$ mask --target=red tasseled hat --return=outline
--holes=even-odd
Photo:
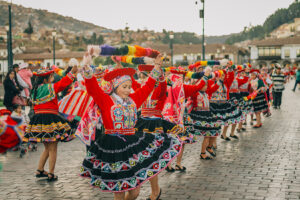
[[[132,68],[123,68],[121,69],[115,69],[111,71],[106,73],[104,76],[104,80],[106,81],[110,81],[120,76],[126,76],[124,75],[133,76],[136,72],[137,71]]]
[[[152,70],[154,67],[154,65],[139,65],[138,68],[139,71],[142,72],[148,72],[152,71]]]
[[[260,70],[256,69],[251,69],[250,73],[255,73],[259,74],[260,72]]]
[[[37,72],[33,72],[33,75],[41,77],[46,76],[50,74],[54,73],[54,70],[52,70],[46,67],[44,67],[40,68]]]

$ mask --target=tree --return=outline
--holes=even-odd
[[[26,33],[30,35],[33,33],[33,27],[31,23],[31,21],[28,22],[28,26],[24,31],[24,33]]]
[[[97,39],[97,42],[95,42],[99,45],[103,44],[104,43],[104,39],[102,35],[99,35]]]

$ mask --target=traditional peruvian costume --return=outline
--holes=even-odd
[[[191,112],[190,112],[186,118],[185,124],[189,126],[187,126],[187,131],[193,134],[199,135],[207,137],[215,137],[220,135],[222,121],[220,120],[211,112],[210,107],[209,97],[220,87],[218,84],[214,84],[214,81],[210,80],[205,76],[204,76],[200,82],[200,85],[204,87],[206,84],[207,86],[207,90],[205,91],[199,91],[192,96]]]
[[[164,169],[177,155],[181,149],[181,143],[176,139],[169,139],[169,135],[155,134],[149,134],[142,131],[137,131],[135,127],[137,120],[137,110],[144,102],[154,89],[156,81],[161,74],[155,70],[153,70],[144,86],[133,93],[127,98],[123,99],[113,92],[111,95],[106,94],[98,85],[96,78],[92,76],[91,71],[86,71],[86,85],[87,91],[93,98],[96,104],[99,106],[102,117],[104,129],[100,132],[95,141],[91,146],[87,157],[83,163],[83,169],[91,176],[91,184],[103,191],[108,192],[123,192],[137,188],[146,181],[152,178]],[[130,78],[136,71],[132,69],[127,68],[123,69],[117,69],[104,75],[104,79],[112,82],[115,89],[126,81],[132,80]],[[102,130],[96,129],[97,132]]]
[[[73,82],[75,76],[71,73],[69,73],[56,83],[43,84],[39,85],[36,91],[36,95],[34,94],[32,95],[32,99],[34,107],[34,113],[35,113],[27,127],[24,137],[24,142],[44,142],[65,141],[69,141],[76,137],[71,132],[71,127],[65,119],[58,115],[58,105],[57,94],[65,89],[69,85]],[[46,76],[54,72],[47,69],[42,69],[33,75],[40,76]]]

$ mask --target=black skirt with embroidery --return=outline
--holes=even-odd
[[[166,133],[156,134],[150,134],[142,131],[138,131],[133,135],[122,135],[116,134],[112,135],[106,134],[97,129],[97,137],[95,142],[91,145],[81,168],[81,174],[82,176],[91,178],[91,185],[96,187],[105,192],[123,192],[137,188],[142,184],[156,175],[166,168],[169,163],[178,155],[182,147],[181,142],[175,137]]]
[[[55,114],[42,113],[40,114],[35,114],[26,128],[26,129],[23,141],[28,142],[48,142],[61,141],[66,142],[71,140],[75,138],[75,134],[71,130],[71,128],[67,120],[60,116]]]
[[[252,101],[254,112],[262,112],[268,110],[268,105],[265,94],[263,93],[259,93]]]

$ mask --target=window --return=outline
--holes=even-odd
[[[229,55],[227,54],[223,57],[225,57],[225,59],[229,59]]]
[[[270,48],[270,56],[276,56],[276,51],[274,47]]]
[[[284,56],[285,58],[289,58],[290,56],[290,50],[289,49],[285,49],[284,52]]]
[[[211,60],[214,60],[215,58],[214,54],[213,56],[212,54],[210,57]]]
[[[187,61],[187,57],[186,53],[183,57],[183,60],[186,61]]]
[[[197,56],[197,60],[201,60],[201,55],[198,54]]]
[[[60,64],[58,61],[56,65],[59,66]]]
[[[2,71],[1,67],[1,63],[0,66],[0,71]]]
[[[300,56],[300,49],[297,49],[296,55],[298,59]]]
[[[50,67],[50,63],[48,61],[47,63],[47,67]]]
[[[271,56],[269,57],[273,57],[277,56],[275,57],[281,56],[281,48],[279,47],[259,47],[258,49],[258,53],[259,57],[266,57]]]
[[[281,56],[281,49],[280,48],[276,48],[276,56]]]

